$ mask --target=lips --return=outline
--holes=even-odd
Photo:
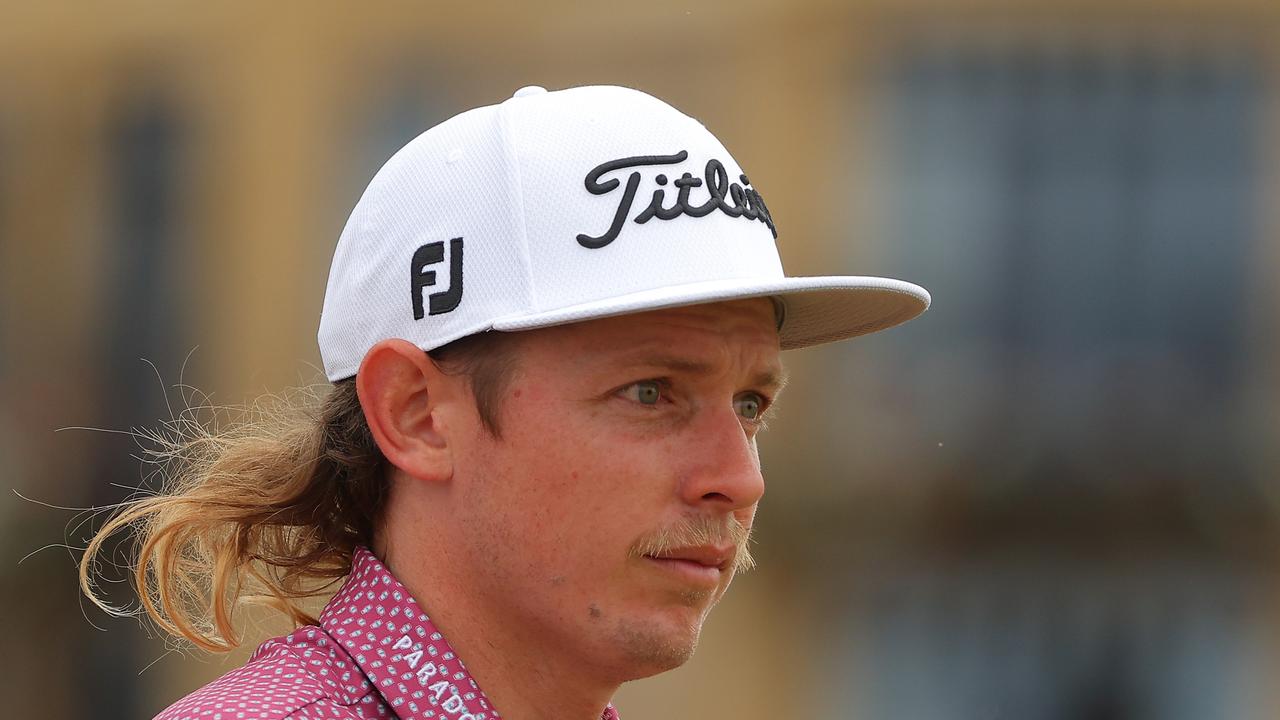
[[[735,548],[729,545],[723,546],[716,546],[706,545],[671,549],[656,554],[645,556],[652,559],[659,560],[684,561],[705,567],[723,570],[727,569],[734,559]]]
[[[735,552],[734,547],[701,546],[674,549],[643,556],[646,563],[654,567],[683,584],[697,586],[707,590],[713,590],[718,587],[734,560]]]

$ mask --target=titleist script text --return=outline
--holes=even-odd
[[[741,185],[729,181],[728,172],[720,161],[711,158],[706,164],[704,172],[706,191],[710,197],[699,205],[690,204],[691,189],[703,187],[704,181],[686,172],[671,182],[677,192],[674,204],[668,207],[663,205],[666,199],[664,187],[669,182],[665,174],[658,174],[655,179],[657,185],[648,206],[632,219],[641,225],[652,219],[671,220],[684,214],[698,219],[718,210],[731,217],[762,221],[769,229],[776,240],[777,234],[773,220],[760,194],[752,188],[746,176],[740,174]],[[585,188],[594,195],[608,195],[621,184],[616,177],[601,181],[602,176],[614,171],[647,166],[673,165],[686,161],[687,151],[682,150],[674,155],[639,156],[616,159],[593,168],[584,179]],[[595,249],[605,247],[617,238],[633,206],[635,195],[641,179],[640,170],[634,170],[629,176],[610,227],[600,236],[577,234],[576,239],[584,248]]]

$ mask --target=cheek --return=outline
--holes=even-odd
[[[473,522],[486,529],[485,535],[501,544],[507,554],[519,564],[542,571],[565,572],[560,566],[569,555],[580,556],[601,546],[601,531],[615,523],[609,516],[608,498],[618,501],[616,494],[602,488],[599,478],[611,476],[614,471],[601,465],[582,443],[569,442],[565,434],[552,431],[542,434],[517,431],[509,432],[504,428],[503,438],[476,450],[477,476],[470,477],[468,485],[473,488],[468,503],[474,509]]]
[[[657,528],[669,515],[679,472],[675,464],[686,450],[670,437],[656,437],[629,424],[621,425],[602,408],[551,402],[534,388],[515,388],[509,396],[501,440],[485,439],[468,451],[480,476],[472,477],[476,504],[485,516],[475,518],[515,561],[509,567],[522,566],[544,575],[598,578],[604,573],[618,572],[633,541]]]
[[[509,436],[504,431],[503,452],[506,459],[504,470],[507,474],[525,476],[529,498],[544,500],[546,505],[606,507],[608,495],[617,503],[616,493],[635,488],[632,477],[656,466],[648,461],[653,457],[651,441],[633,436],[617,427],[617,419],[609,415],[607,408],[580,404],[539,402],[534,391],[526,391],[523,398],[514,398],[512,417],[521,418],[520,427],[512,427]]]

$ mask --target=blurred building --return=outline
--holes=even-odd
[[[1268,275],[1280,266],[1276,212],[1280,8],[1269,2],[1050,2],[737,2],[429,7],[397,1],[343,13],[310,5],[33,4],[8,8],[0,30],[0,453],[16,491],[47,504],[77,506],[117,503],[147,481],[128,437],[55,427],[148,428],[188,404],[230,404],[321,378],[314,339],[328,263],[344,218],[381,162],[418,132],[465,108],[501,101],[522,85],[626,84],[654,93],[704,122],[750,171],[779,224],[781,252],[791,274],[853,273],[904,277],[932,290],[936,306],[918,322],[865,340],[790,354],[795,379],[763,444],[769,490],[759,521],[760,570],[741,579],[708,624],[698,656],[683,670],[625,687],[618,699],[624,717],[796,717],[1066,720],[1269,718],[1280,714],[1280,644],[1276,331],[1280,301]],[[132,622],[111,620],[77,602],[72,554],[43,545],[84,542],[85,518],[6,495],[0,503],[0,696],[19,699],[13,716],[143,718],[236,663],[175,654]]]

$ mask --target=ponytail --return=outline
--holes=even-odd
[[[283,613],[297,626],[318,622],[298,602],[324,593],[348,574],[356,547],[373,547],[390,490],[389,468],[367,425],[352,377],[319,392],[302,390],[249,407],[224,430],[187,418],[165,425],[173,436],[149,435],[163,485],[157,494],[124,504],[90,540],[79,564],[80,588],[92,603],[115,616],[145,613],[164,631],[211,652],[230,652],[242,642],[234,627],[234,612],[240,604],[265,605]],[[515,367],[511,334],[492,332],[468,336],[429,353],[442,372],[466,375],[483,425],[497,438],[502,395]],[[107,603],[94,579],[108,539],[121,531],[130,531],[137,546],[130,571],[141,605],[136,612]]]
[[[132,576],[144,611],[167,633],[186,638],[202,649],[222,653],[240,645],[231,619],[237,602],[271,606],[299,625],[316,622],[296,601],[316,595],[347,573],[356,546],[371,544],[388,491],[385,462],[366,425],[352,378],[336,383],[323,398],[301,390],[292,397],[273,398],[245,411],[247,416],[221,434],[192,421],[180,425],[189,436],[157,440],[161,447],[153,450],[167,483],[160,494],[131,503],[109,520],[90,541],[80,563],[80,587],[89,599],[107,612],[120,616],[128,613],[103,601],[91,576],[106,539],[127,528],[136,534],[137,557]]]

